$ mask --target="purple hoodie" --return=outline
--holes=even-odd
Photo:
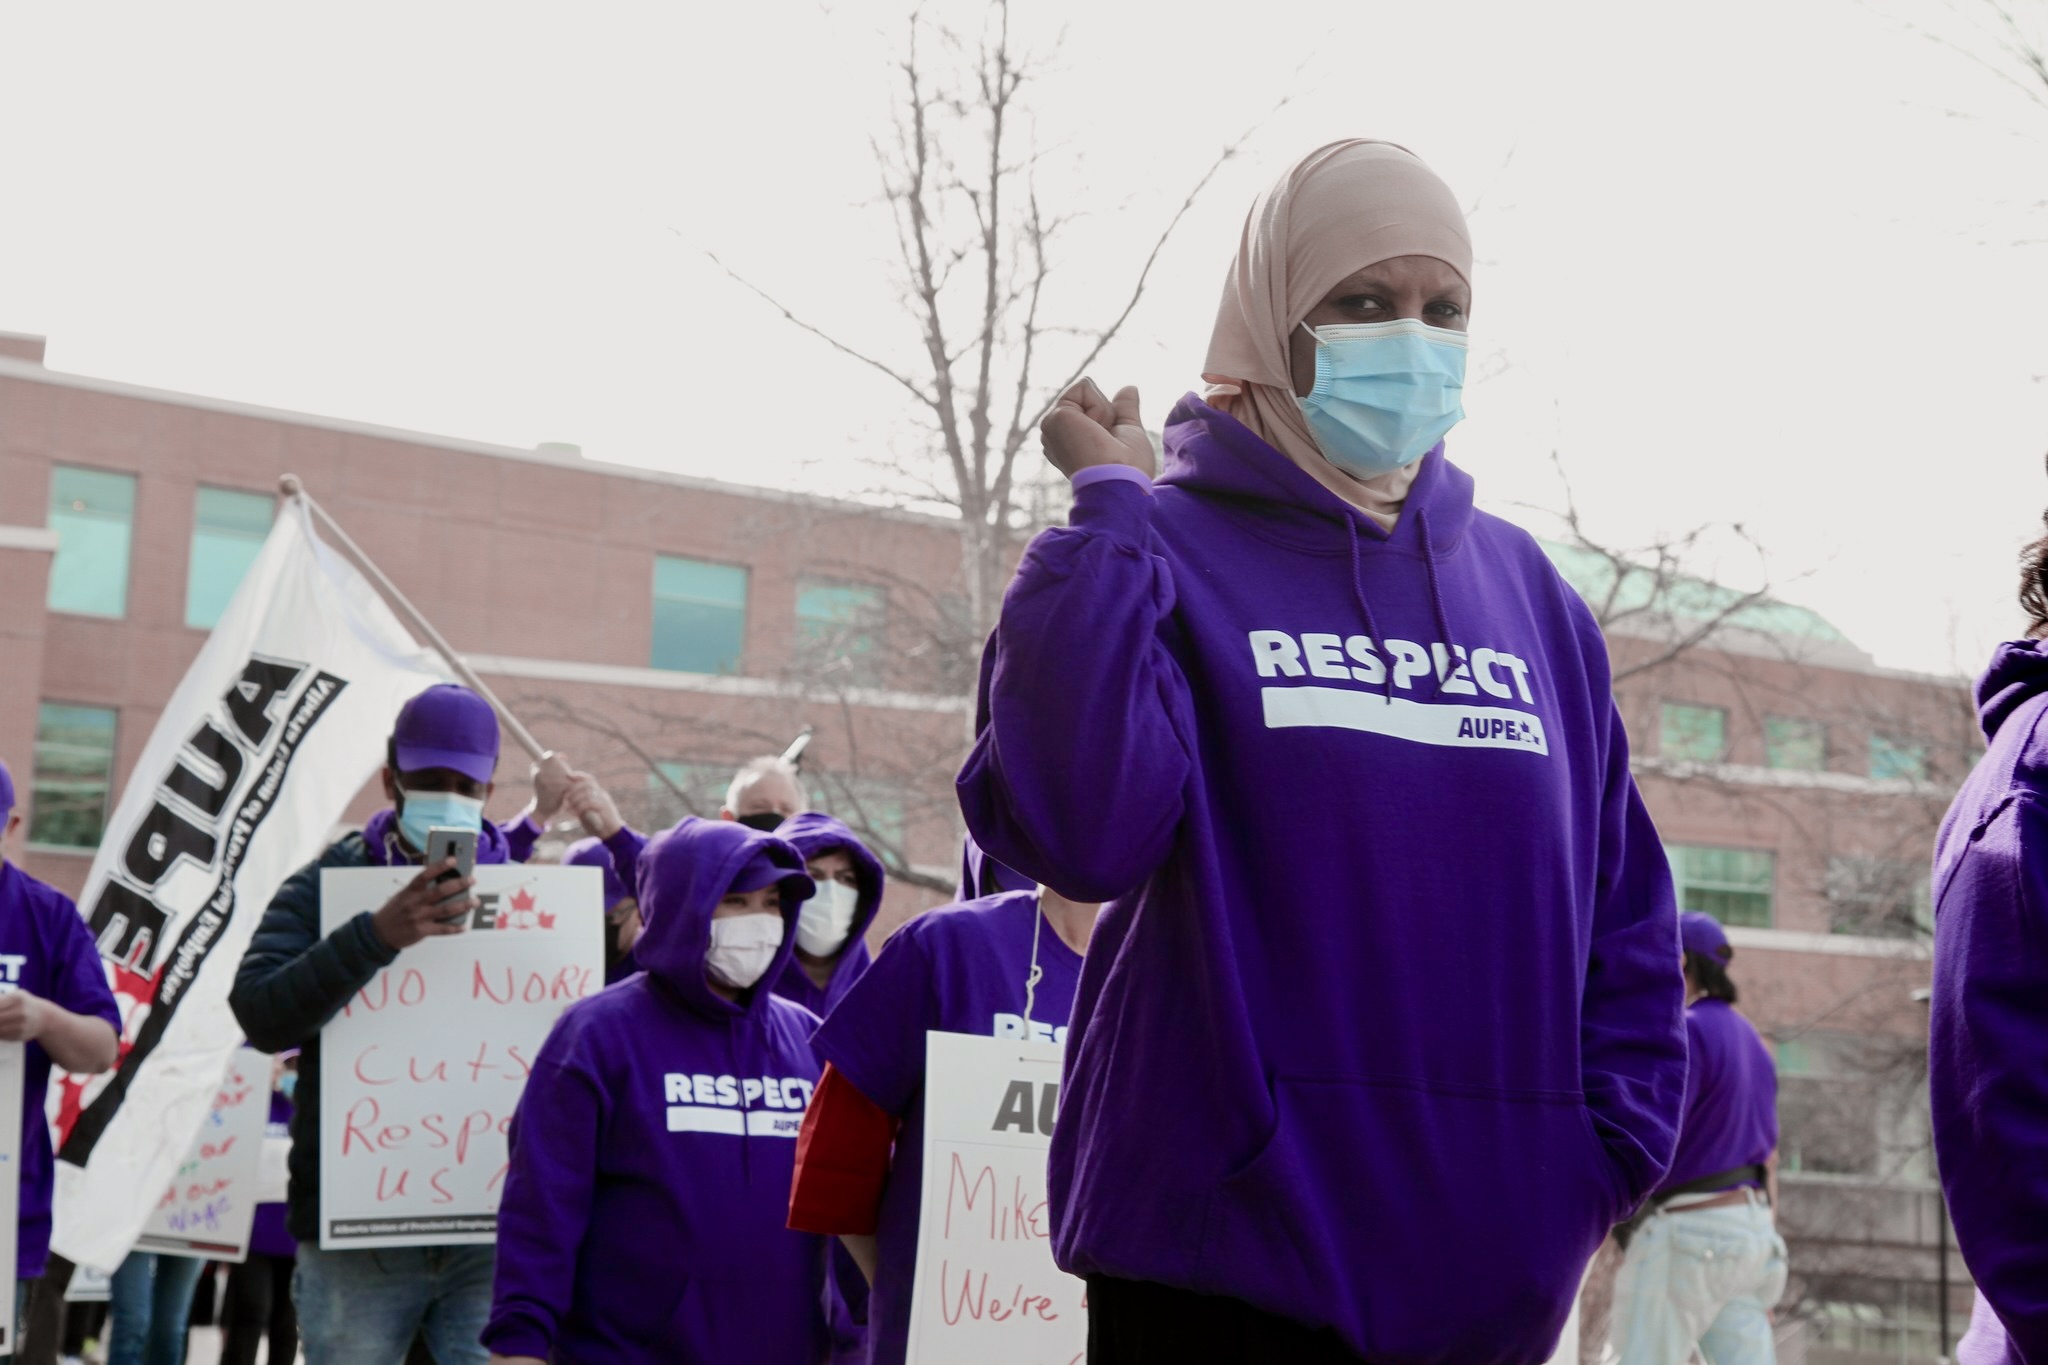
[[[500,1212],[494,1305],[482,1340],[493,1352],[573,1362],[818,1362],[828,1349],[821,1303],[826,1262],[824,1239],[785,1228],[797,1130],[821,1069],[807,1042],[816,1017],[757,984],[733,1003],[714,992],[704,976],[712,913],[738,874],[762,855],[793,871],[783,890],[784,945],[762,981],[772,980],[792,949],[798,906],[810,886],[794,847],[735,823],[689,818],[648,842],[636,870],[645,930],[636,951],[645,970],[565,1010],[536,1059],[511,1130],[511,1161]]]
[[[1977,689],[1980,721],[1989,746],[1956,797],[1937,836],[1933,873],[1935,936],[1929,1062],[1933,1132],[1941,1178],[1960,1250],[1983,1299],[1997,1313],[1973,1315],[1971,1360],[2048,1363],[2048,724],[2048,654],[2037,640],[2000,645]]]
[[[96,943],[71,898],[0,859],[0,991],[23,989],[74,1013],[105,1020],[119,1034],[121,1019]],[[43,1274],[48,1253],[55,1171],[45,1105],[52,1060],[38,1041],[25,1044],[19,1170],[0,1170],[0,1176],[19,1179],[18,1227],[12,1233],[0,1226],[0,1236],[16,1237],[16,1276],[30,1280]],[[8,814],[0,807],[0,824]]]
[[[858,893],[856,910],[847,945],[825,989],[817,987],[794,956],[775,983],[775,992],[823,1017],[869,966],[870,955],[863,937],[881,908],[887,878],[879,861],[842,821],[820,812],[804,812],[786,819],[776,830],[776,836],[792,844],[806,862],[834,850],[847,853],[855,865]]]
[[[1304,1324],[1331,1326],[1362,1356],[1393,1361],[1542,1362],[1559,1336],[1584,1266],[1608,1229],[1654,1189],[1673,1153],[1686,1075],[1678,928],[1667,861],[1635,787],[1598,625],[1526,532],[1472,507],[1472,479],[1432,450],[1390,535],[1235,421],[1189,396],[1170,417],[1157,486],[1106,480],[1078,490],[1069,528],[1046,531],[1026,551],[983,664],[988,717],[958,784],[968,828],[991,856],[1077,900],[1110,900],[1081,977],[1050,1164],[1055,1254],[1064,1268],[1233,1297]]]
[[[902,1365],[907,1349],[921,1202],[924,1136],[926,1035],[930,1030],[1063,1042],[1082,961],[1040,918],[1034,892],[1008,893],[930,911],[911,920],[890,937],[873,967],[846,995],[815,1035],[816,1050],[870,1100],[902,1121],[882,1199],[876,1236],[878,1267],[868,1308],[870,1365]],[[1031,995],[1031,1025],[1024,1018],[1034,947],[1042,975]]]
[[[806,812],[787,818],[775,833],[795,847],[806,862],[833,849],[846,852],[854,863],[858,890],[855,916],[849,931],[848,944],[824,989],[819,989],[793,955],[775,984],[775,993],[823,1017],[847,992],[869,967],[870,957],[864,936],[880,909],[887,879],[879,861],[842,821],[819,812]],[[837,1365],[848,1365],[867,1360],[866,1334],[869,1288],[867,1280],[845,1247],[834,1245],[825,1306],[832,1339],[832,1361]]]

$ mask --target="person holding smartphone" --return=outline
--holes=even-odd
[[[240,965],[229,1003],[252,1044],[265,1052],[299,1047],[286,1227],[299,1244],[294,1290],[307,1365],[385,1365],[403,1359],[416,1334],[422,1334],[440,1365],[485,1361],[478,1335],[489,1315],[495,1254],[489,1245],[328,1252],[319,1247],[321,1028],[380,970],[425,938],[464,933],[477,902],[458,855],[426,860],[437,831],[457,831],[460,845],[474,840],[473,864],[507,863],[511,853],[505,833],[483,817],[494,786],[500,739],[496,714],[480,696],[458,685],[438,685],[424,690],[401,710],[389,740],[382,784],[391,805],[288,879],[271,900]],[[360,914],[328,935],[321,932],[321,874],[326,868],[410,865],[420,870],[378,910]]]

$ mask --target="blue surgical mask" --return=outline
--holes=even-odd
[[[1464,415],[1461,402],[1467,355],[1466,335],[1410,318],[1381,323],[1311,328],[1317,343],[1315,385],[1307,396],[1297,399],[1322,453],[1334,466],[1359,479],[1370,479],[1405,467],[1429,452]]]
[[[398,820],[401,834],[415,851],[425,851],[430,830],[439,826],[481,832],[483,801],[448,792],[416,792],[404,790]]]
[[[288,1102],[293,1099],[298,1079],[298,1073],[294,1070],[287,1070],[279,1078],[277,1089]]]

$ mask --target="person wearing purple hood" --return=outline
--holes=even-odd
[[[636,950],[644,972],[570,1006],[548,1034],[513,1120],[509,1169],[500,1216],[495,1300],[483,1338],[496,1361],[535,1365],[544,1359],[588,1365],[656,1361],[726,1365],[811,1365],[826,1358],[823,1238],[787,1230],[783,1219],[799,1127],[820,1072],[807,1040],[817,1017],[765,988],[789,961],[802,903],[814,890],[796,848],[741,824],[689,818],[649,841],[637,863],[637,891],[646,926]]]
[[[0,1232],[15,1239],[15,1284],[0,1287],[15,1297],[15,1323],[22,1324],[27,1284],[43,1276],[48,1258],[55,1170],[44,1101],[52,1064],[72,1074],[97,1074],[116,1062],[121,1019],[95,943],[72,899],[17,868],[8,856],[23,823],[10,770],[0,761],[0,1041],[24,1043],[24,1073],[18,1169],[0,1174],[18,1183],[17,1226]]]
[[[864,936],[880,910],[887,880],[880,862],[841,820],[818,812],[802,812],[784,819],[774,832],[797,848],[818,890],[804,905],[796,931],[797,950],[775,983],[775,992],[823,1017],[861,977],[871,962]],[[839,1365],[867,1360],[865,1341],[869,1288],[865,1275],[844,1246],[834,1246],[825,1307],[833,1340],[832,1360]]]
[[[619,875],[611,852],[602,840],[594,836],[587,836],[569,845],[561,859],[563,866],[591,866],[599,869],[603,878],[604,926],[604,981],[608,986],[639,971],[640,967],[633,953],[641,927],[636,898]]]
[[[2048,647],[2048,536],[2023,553],[2020,603],[2029,618],[2027,638],[1999,645],[1975,692],[1987,748],[1952,803],[1937,836],[1933,865],[1934,963],[1930,1017],[1929,1066],[1934,1146],[1956,1241],[1981,1297],[1957,1357],[1966,1365],[2041,1365],[2048,1360]]]
[[[1455,195],[1417,157],[1390,143],[1352,140],[1324,146],[1291,168],[1252,208],[1204,365],[1208,397],[1184,397],[1166,421],[1161,474],[1132,389],[1109,399],[1084,379],[1042,423],[1045,453],[1075,484],[1071,522],[1033,540],[1008,591],[984,661],[985,721],[957,784],[968,829],[991,856],[1073,899],[1110,902],[1079,982],[1049,1168],[1055,1258],[1089,1281],[1091,1359],[1544,1361],[1561,1333],[1584,1267],[1601,1240],[1660,1182],[1676,1144],[1686,1071],[1680,948],[1668,863],[1634,782],[1600,628],[1528,533],[1473,506],[1473,483],[1441,447],[1461,408],[1473,251]]]
[[[1626,1257],[1615,1284],[1612,1333],[1622,1365],[1683,1365],[1697,1349],[1709,1365],[1770,1365],[1776,1356],[1770,1312],[1787,1287],[1787,1249],[1774,1224],[1777,1143],[1776,1074],[1770,1051],[1752,1025],[1734,1008],[1739,994],[1726,969],[1734,953],[1720,924],[1709,915],[1689,911],[1679,916],[1689,1003],[1686,1016],[1689,1061],[1684,1115],[1672,1167],[1642,1215],[1625,1229]]]
[[[268,1053],[299,1046],[286,1227],[299,1246],[293,1290],[307,1365],[386,1365],[403,1359],[415,1335],[422,1332],[440,1365],[485,1360],[476,1338],[489,1312],[493,1248],[469,1245],[375,1250],[323,1250],[318,1244],[320,1150],[321,1029],[376,973],[424,938],[464,932],[474,908],[473,879],[436,880],[454,870],[454,858],[424,868],[379,910],[364,912],[326,936],[321,933],[321,872],[327,868],[419,864],[434,826],[478,830],[477,863],[506,863],[508,839],[482,812],[492,792],[499,745],[499,723],[488,702],[463,687],[439,684],[422,691],[401,709],[389,741],[382,785],[392,804],[285,881],[266,908],[238,970],[228,1002],[252,1045]]]
[[[823,1017],[865,971],[871,960],[864,936],[881,908],[887,880],[881,863],[841,820],[818,812],[803,812],[785,819],[774,832],[797,848],[818,890],[805,904],[796,931],[796,952],[774,985],[775,992]]]

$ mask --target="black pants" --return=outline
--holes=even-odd
[[[1088,1285],[1088,1365],[1183,1365],[1197,1361],[1225,1365],[1265,1365],[1273,1361],[1292,1365],[1354,1365],[1361,1361],[1330,1328],[1313,1328],[1265,1312],[1237,1299],[1200,1294],[1150,1282],[1089,1276]]]
[[[268,1335],[270,1361],[288,1363],[295,1359],[298,1346],[297,1323],[290,1290],[295,1261],[291,1258],[251,1253],[245,1263],[230,1267],[222,1313],[224,1336],[221,1358],[222,1365],[255,1365],[259,1342]]]

